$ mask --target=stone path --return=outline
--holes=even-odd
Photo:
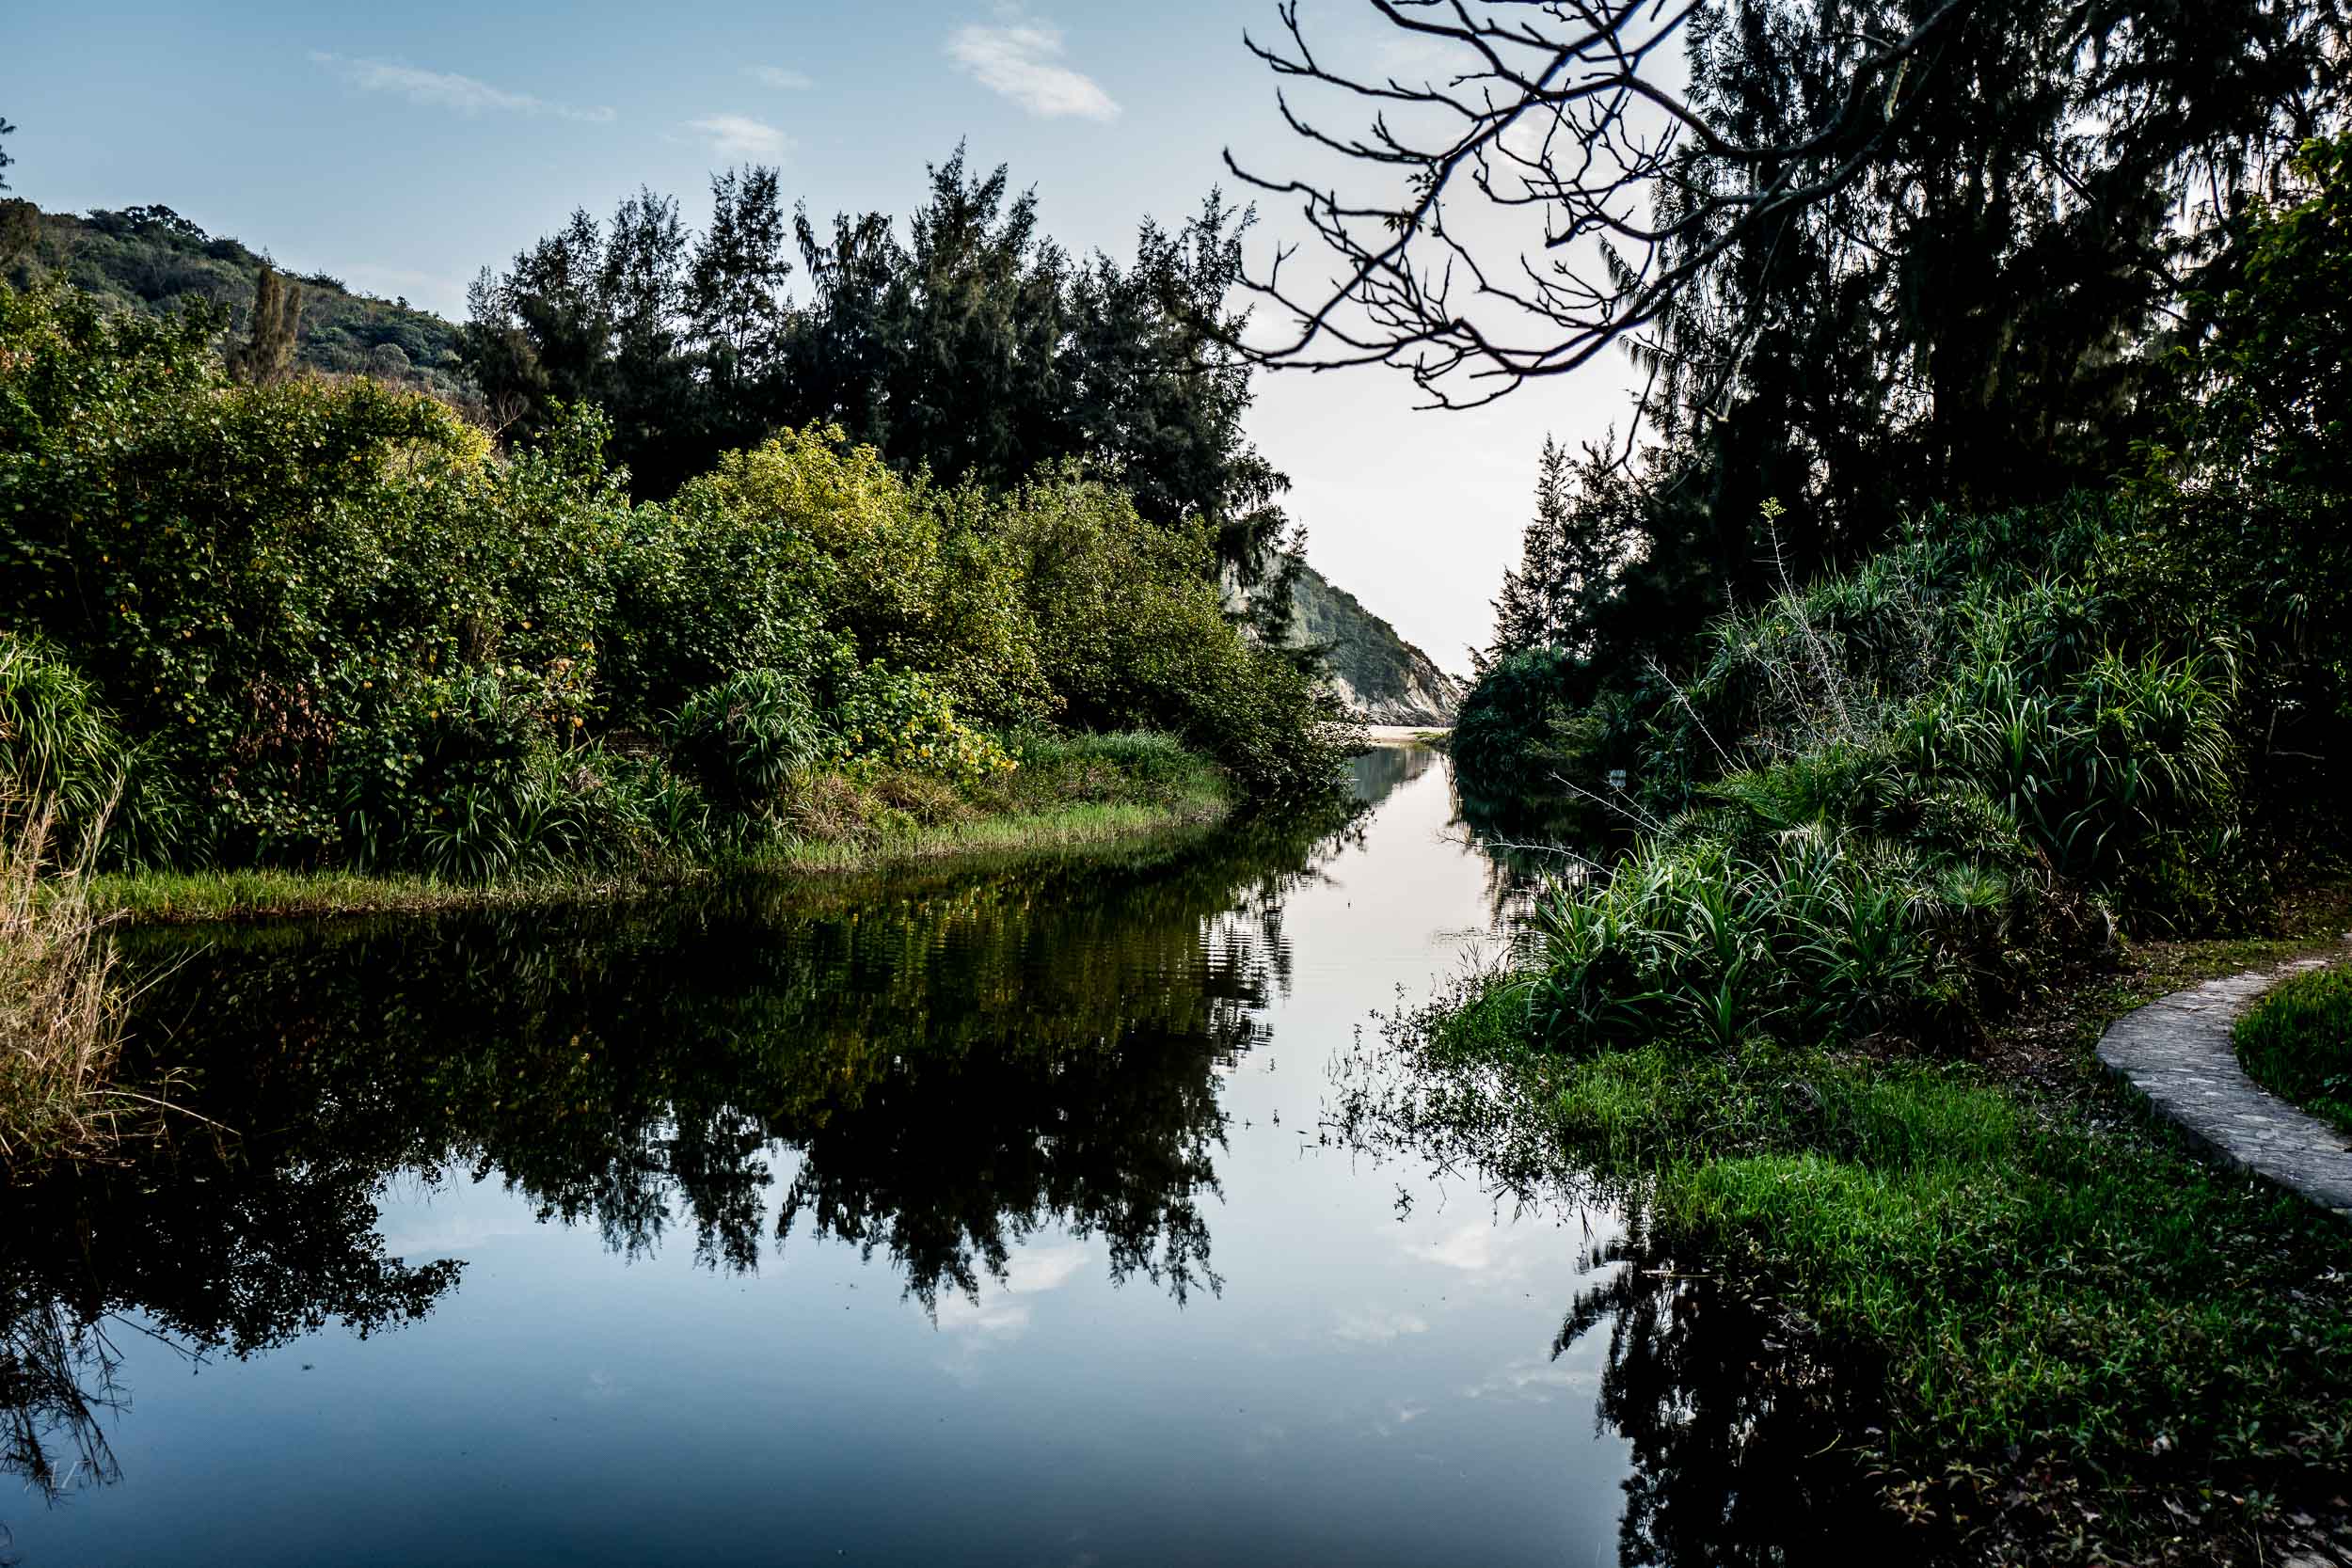
[[[2244,1072],[2234,1054],[2231,1036],[2233,1022],[2261,994],[2296,972],[2326,966],[2329,959],[2313,958],[2212,982],[2165,997],[2119,1020],[2106,1032],[2097,1048],[2101,1060],[2145,1093],[2160,1112],[2228,1162],[2294,1189],[2324,1207],[2352,1219],[2352,1145],[2327,1124],[2262,1088]]]

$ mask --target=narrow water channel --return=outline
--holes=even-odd
[[[239,1131],[232,1151],[190,1132],[177,1148],[7,1199],[8,1339],[21,1368],[0,1514],[23,1563],[1601,1563],[1649,1559],[1659,1476],[1598,1402],[1620,1324],[1563,1340],[1563,1320],[1610,1275],[1589,1259],[1614,1222],[1563,1202],[1527,1213],[1411,1160],[1380,1160],[1327,1135],[1334,1059],[1492,939],[1495,872],[1461,841],[1442,758],[1391,749],[1357,764],[1368,812],[1344,828],[1263,826],[1105,859],[926,873],[811,889],[738,888],[654,910],[322,927],[132,943],[139,1037],[192,1104]]]

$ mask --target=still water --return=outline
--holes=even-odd
[[[6,1197],[8,1478],[0,1509],[24,1563],[1600,1563],[1676,1558],[1659,1540],[1660,1439],[1610,1418],[1602,1384],[1644,1366],[1625,1265],[1594,1261],[1614,1221],[1563,1199],[1530,1208],[1331,1135],[1334,1064],[1495,938],[1499,873],[1461,839],[1442,758],[1391,749],[1357,764],[1366,812],[1348,825],[1265,826],[1108,858],[946,871],[818,888],[736,888],[651,910],[306,927],[134,942],[138,1038],[189,1103],[238,1132]],[[1692,1406],[1652,1366],[1659,1409]]]

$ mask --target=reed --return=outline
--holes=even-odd
[[[0,800],[0,1164],[15,1168],[103,1152],[121,1137],[125,1117],[141,1103],[111,1085],[120,1039],[120,1007],[112,981],[113,947],[87,899],[87,876],[98,835],[86,832],[72,858],[59,865],[50,859],[60,814],[53,798],[27,802]]]

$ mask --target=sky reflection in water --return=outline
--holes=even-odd
[[[112,1332],[130,1408],[98,1418],[119,1482],[72,1474],[54,1507],[32,1489],[0,1508],[24,1562],[1127,1561],[1615,1561],[1629,1446],[1594,1415],[1608,1336],[1553,1347],[1607,1219],[1554,1212],[1507,1223],[1478,1190],[1317,1142],[1333,1061],[1377,1009],[1422,996],[1488,927],[1494,900],[1486,863],[1454,840],[1444,767],[1427,752],[1384,752],[1359,765],[1374,812],[1341,835],[1275,829],[1116,864],[920,877],[802,895],[745,889],[668,911],[281,933],[130,955],[159,980],[142,1010],[145,1037],[204,1067],[204,1101],[247,1130],[249,1158],[123,1172],[16,1201],[16,1322],[42,1295],[69,1326],[103,1308],[208,1351],[201,1361],[121,1325]]]

